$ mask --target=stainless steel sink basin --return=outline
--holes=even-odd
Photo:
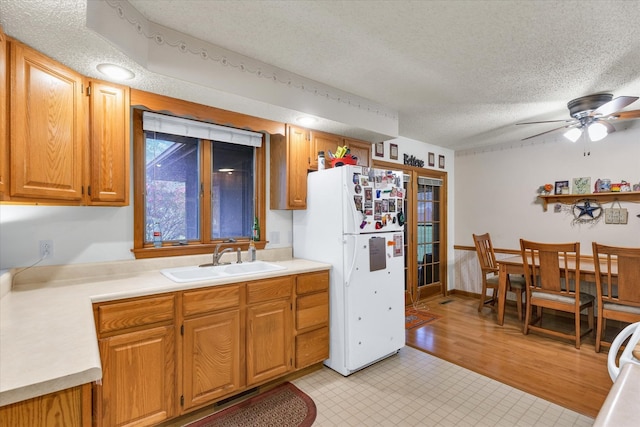
[[[227,277],[232,277],[269,272],[269,271],[284,270],[286,267],[262,261],[255,261],[255,262],[204,267],[194,266],[165,269],[161,270],[162,274],[173,281],[179,283],[183,283],[215,279],[221,279]]]

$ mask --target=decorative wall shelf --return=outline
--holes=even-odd
[[[549,203],[575,204],[578,200],[587,199],[599,201],[600,204],[617,201],[622,202],[631,202],[640,203],[640,191],[635,191],[633,192],[609,192],[585,194],[544,195],[540,195],[537,197],[543,201],[543,207],[544,211],[547,211],[547,207]]]

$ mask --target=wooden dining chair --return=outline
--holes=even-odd
[[[495,310],[495,302],[497,301],[498,283],[499,285],[498,266],[489,233],[479,235],[473,234],[473,238],[482,274],[482,289],[478,309],[479,313],[486,305]],[[507,290],[515,293],[519,320],[523,320],[523,293],[525,292],[526,284],[523,276],[513,275],[508,275],[507,280]],[[490,288],[492,295],[487,295]]]
[[[596,277],[597,307],[597,321],[595,351],[599,352],[602,344],[609,347],[610,343],[603,340],[606,328],[606,320],[610,319],[628,323],[640,322],[640,248],[629,248],[603,245],[593,242],[593,254]]]
[[[575,340],[575,347],[579,350],[581,337],[593,331],[594,317],[594,296],[580,291],[580,243],[542,243],[527,241],[521,238],[520,242],[527,289],[526,315],[523,333],[528,334],[530,330],[545,333],[553,336]],[[542,326],[542,313],[544,308],[566,312],[573,313],[575,326],[574,334],[567,333]],[[581,334],[581,312],[586,308],[589,329]],[[532,319],[532,306],[537,306],[537,316]]]

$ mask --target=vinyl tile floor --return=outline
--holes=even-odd
[[[317,408],[317,417],[313,427],[344,426],[490,426],[513,427],[538,426],[545,427],[592,426],[595,420],[425,353],[410,347],[404,347],[399,353],[346,377],[326,367],[293,381],[295,385],[313,399]]]

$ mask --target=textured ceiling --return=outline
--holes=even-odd
[[[512,142],[555,127],[542,124],[515,127],[516,122],[570,118],[565,104],[571,99],[598,92],[609,92],[618,95],[640,96],[640,1],[507,1],[287,1],[129,0],[129,4],[148,20],[256,60],[384,106],[397,114],[399,135],[457,150]],[[82,0],[0,0],[0,21],[6,33],[21,40],[88,75],[95,75],[94,65],[119,52],[114,47],[86,27],[86,2]],[[131,83],[135,87],[194,99],[202,88],[194,82],[155,78],[131,60],[130,67],[147,78]],[[246,111],[269,118],[285,117],[288,109],[259,102]],[[223,92],[215,93],[223,106],[240,109],[244,99]],[[639,101],[626,109],[640,109]],[[557,138],[556,132],[539,138]],[[361,129],[350,130],[355,137]]]

